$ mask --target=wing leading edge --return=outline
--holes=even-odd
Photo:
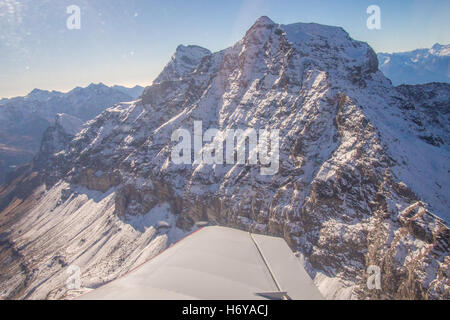
[[[212,299],[234,300],[255,299],[324,299],[297,258],[290,249],[284,239],[262,235],[254,234],[235,229],[216,226],[203,228],[180,241],[146,263],[122,277],[84,295],[80,299],[94,300],[99,299],[153,299],[157,300]]]

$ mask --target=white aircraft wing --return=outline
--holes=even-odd
[[[99,299],[167,299],[171,300],[190,299],[222,300],[267,299],[324,299],[298,259],[289,248],[284,239],[262,235],[255,234],[235,229],[215,226],[203,228],[185,238],[131,272],[103,286],[84,295],[80,299],[94,300]]]

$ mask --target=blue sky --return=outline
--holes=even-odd
[[[376,51],[391,52],[411,50],[417,48],[430,47],[435,43],[450,44],[450,0],[389,0],[385,1],[369,0],[304,0],[153,0],[0,0],[0,97],[23,95],[36,88],[66,91],[77,86],[84,86],[92,82],[102,82],[109,85],[116,84],[131,86],[136,84],[148,85],[157,75],[173,53],[178,44],[196,44],[214,51],[224,49],[240,39],[259,16],[266,15],[277,23],[312,22],[342,26],[353,38],[368,42]],[[381,30],[368,30],[366,26],[367,15],[366,9],[371,3],[381,7]],[[81,30],[69,30],[66,26],[67,15],[66,7],[70,5],[78,5],[81,9]]]

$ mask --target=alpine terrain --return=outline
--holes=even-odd
[[[0,297],[4,299],[59,299],[77,296],[120,276],[158,253],[196,228],[199,221],[282,237],[299,256],[322,295],[330,299],[450,299],[449,211],[450,139],[449,128],[450,84],[434,84],[394,87],[378,68],[377,54],[365,43],[353,40],[342,28],[309,23],[278,25],[266,17],[260,17],[235,46],[213,53],[197,46],[180,46],[163,71],[136,101],[114,105],[80,127],[69,119],[61,118],[45,133],[39,153],[29,165],[18,169],[0,189]],[[201,121],[203,129],[258,129],[279,130],[279,168],[275,175],[261,175],[262,164],[206,164],[175,164],[170,153],[178,142],[171,139],[174,131],[183,127],[193,133],[194,122]],[[81,269],[81,290],[68,289],[66,282],[70,265]],[[368,289],[369,266],[381,268],[381,285],[380,289]],[[203,150],[208,150],[213,143],[204,142]]]
[[[2,125],[0,129],[0,184],[4,182],[6,175],[14,168],[30,161],[39,149],[42,136],[45,130],[51,125],[55,123],[55,117],[59,114],[65,114],[75,117],[84,122],[93,118],[108,107],[120,102],[130,101],[139,97],[144,88],[137,86],[130,88],[119,86],[109,87],[101,83],[89,85],[85,88],[78,87],[66,93],[35,89],[26,96],[0,100],[0,121]]]
[[[435,44],[429,49],[417,49],[409,52],[389,53],[379,53],[378,57],[380,64],[380,70],[392,81],[394,85],[409,84],[423,84],[429,82],[441,82],[450,83],[450,45]]]

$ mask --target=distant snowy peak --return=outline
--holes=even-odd
[[[275,21],[274,23],[269,17],[265,16],[261,16],[255,21],[254,26],[261,25],[275,25]]]
[[[407,52],[391,53],[378,53],[378,57],[380,65],[380,70],[392,81],[394,85],[407,84],[420,84],[432,82],[443,82],[450,83],[450,45],[435,44],[429,49],[419,49]]]
[[[141,95],[144,88],[141,86],[137,85],[133,87],[127,87],[118,85],[108,86],[100,82],[101,83],[92,83],[85,87],[77,87],[65,93],[63,92],[52,90],[52,91],[35,88],[29,93],[25,96],[21,96],[9,98],[4,98],[0,99],[0,104],[6,104],[10,102],[15,102],[20,100],[24,100],[28,102],[32,101],[43,102],[47,102],[55,98],[65,98],[69,96],[79,95],[96,94],[104,94],[119,93],[123,94],[125,99],[137,99]]]
[[[43,102],[47,101],[53,97],[62,95],[63,94],[62,92],[54,91],[50,91],[38,89],[33,89],[26,97],[27,99],[32,100]]]
[[[176,50],[169,63],[165,67],[158,77],[154,81],[154,83],[159,83],[163,81],[172,80],[178,79],[183,77],[193,71],[200,63],[203,57],[211,54],[210,50],[194,45],[183,46],[185,45],[179,45]]]
[[[291,46],[298,53],[303,56],[305,61],[310,60],[307,64],[312,63],[316,65],[322,65],[321,69],[329,69],[331,64],[340,66],[345,64],[347,73],[348,67],[355,68],[361,68],[362,72],[367,71],[369,74],[378,70],[378,63],[375,52],[366,43],[354,40],[349,35],[344,29],[340,27],[323,25],[315,23],[296,23],[285,25],[275,23],[267,17],[264,16],[259,18],[246,34],[242,40],[245,46],[244,49],[248,49],[250,45],[254,45],[258,43],[264,45],[280,35],[284,35],[287,42],[279,44],[285,46]],[[261,48],[264,50],[269,48]]]
[[[92,91],[98,93],[106,93],[111,91],[112,90],[119,92],[128,96],[133,100],[139,98],[144,88],[141,86],[137,85],[133,87],[127,87],[119,85],[108,86],[102,83],[94,84],[96,83],[91,83],[90,85],[85,88],[79,88],[79,87],[71,91],[78,90],[83,90]]]
[[[270,29],[278,25],[266,16],[261,16],[263,17],[258,18],[249,30],[247,31],[246,36],[250,33],[251,33],[255,30],[261,28],[265,28]]]
[[[94,117],[106,108],[111,106],[119,102],[125,102],[135,100],[141,95],[143,88],[138,86],[132,88],[128,88],[120,86],[109,87],[102,83],[92,83],[86,87],[77,87],[65,93],[56,91],[50,91],[38,89],[34,89],[27,95],[23,97],[18,97],[2,100],[2,105],[6,106],[0,113],[0,118],[2,118],[2,112],[4,118],[11,117],[4,113],[16,114],[21,113],[28,117],[33,114],[42,118],[51,123],[57,113],[65,113],[79,118],[85,121]]]
[[[296,44],[300,45],[302,41],[314,41],[319,42],[326,39],[329,42],[337,43],[346,42],[355,42],[355,40],[351,39],[346,31],[340,27],[323,25],[315,23],[296,23],[284,25],[277,24],[264,15],[257,20],[247,32],[243,40],[248,39],[251,34],[257,31],[266,30],[265,32],[268,36],[274,29],[279,34],[286,33],[289,40]]]
[[[430,53],[436,56],[450,56],[450,44],[448,45],[435,44],[429,51]]]

